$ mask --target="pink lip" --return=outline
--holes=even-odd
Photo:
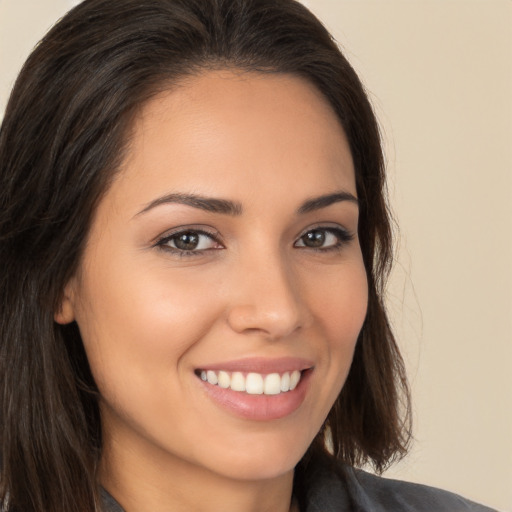
[[[239,371],[245,373],[251,371],[262,374],[281,373],[297,370],[303,371],[300,382],[294,390],[274,395],[252,395],[219,387],[204,381],[198,377],[197,381],[211,400],[228,412],[242,418],[255,421],[270,421],[286,417],[298,409],[305,400],[311,375],[314,371],[312,363],[303,359],[293,358],[267,359],[252,358],[210,365],[206,365],[200,369],[217,371],[224,370],[230,372]]]
[[[211,364],[207,364],[197,369],[206,370],[235,372],[236,371],[245,373],[252,372],[264,374],[290,372],[296,370],[300,371],[312,368],[315,365],[309,360],[293,357],[285,357],[281,358],[248,358]]]

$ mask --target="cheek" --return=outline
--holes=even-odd
[[[140,266],[137,271],[119,265],[99,274],[86,276],[82,288],[82,298],[77,314],[77,320],[92,371],[100,390],[107,392],[107,387],[114,387],[120,382],[148,390],[160,382],[158,376],[168,377],[170,371],[177,371],[181,359],[207,332],[219,314],[217,310],[219,302],[214,296],[215,287],[209,279],[191,279],[190,275],[180,276],[175,272],[171,280],[168,271],[142,271]],[[149,373],[155,378],[148,378]]]
[[[366,272],[362,261],[356,259],[340,269],[335,269],[323,276],[322,282],[317,282],[314,288],[314,296],[310,299],[311,308],[318,322],[324,328],[326,337],[333,349],[338,346],[341,348],[347,345],[354,345],[361,329],[366,315],[368,298],[368,286]]]
[[[314,294],[311,298],[310,304],[317,324],[321,330],[321,336],[326,346],[322,354],[325,359],[321,362],[327,367],[326,373],[329,386],[325,386],[325,392],[329,393],[331,404],[339,393],[349,372],[357,340],[366,316],[368,297],[368,286],[366,273],[362,260],[356,260],[329,275],[324,276],[324,286],[316,286]]]

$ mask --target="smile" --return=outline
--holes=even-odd
[[[264,374],[253,372],[245,373],[236,371],[232,372],[222,370],[218,371],[210,370],[201,370],[197,373],[203,381],[221,388],[253,395],[276,395],[294,390],[297,386],[301,379],[302,373],[298,369],[290,372]]]
[[[223,410],[242,418],[253,421],[271,421],[286,417],[294,413],[304,402],[311,382],[315,366],[313,361],[297,357],[265,358],[252,357],[237,360],[209,363],[197,366],[194,372],[200,387],[206,396]]]

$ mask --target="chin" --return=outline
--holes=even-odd
[[[288,474],[293,471],[300,458],[292,460],[279,458],[272,460],[252,460],[240,464],[234,461],[230,461],[224,468],[217,469],[216,472],[230,479],[248,481],[262,481],[275,479]]]
[[[215,468],[210,467],[216,472],[232,479],[251,481],[273,479],[291,473],[309,447],[309,443],[299,441],[295,435],[291,434],[285,440],[270,442],[262,439],[249,442],[245,445],[234,445],[232,450],[224,450],[222,454],[209,454],[209,460],[216,460]]]

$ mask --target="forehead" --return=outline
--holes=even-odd
[[[344,189],[355,194],[355,183],[352,159],[346,138],[338,118],[323,95],[307,81],[292,75],[238,72],[225,70],[208,72],[185,79],[181,84],[161,93],[146,104],[135,119],[126,158],[121,167],[119,185],[130,185],[136,193],[139,204],[166,189],[220,195],[234,199],[245,191],[253,198],[258,191],[271,196],[275,191],[311,195],[326,193],[326,189]],[[123,191],[125,201],[130,195],[130,191]]]

